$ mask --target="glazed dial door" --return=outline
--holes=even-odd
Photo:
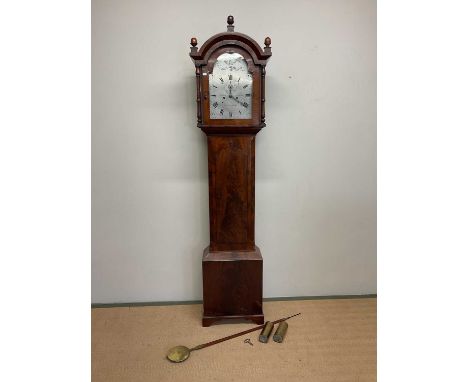
[[[217,59],[213,67],[212,74],[209,75],[209,87],[210,99],[209,106],[211,119],[252,119],[252,75],[249,73],[247,63],[240,53],[223,53]]]

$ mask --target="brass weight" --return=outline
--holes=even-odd
[[[282,321],[278,326],[278,327],[273,337],[273,340],[278,343],[284,342],[283,341],[285,336],[288,328],[288,324],[284,321]]]
[[[274,326],[272,322],[268,321],[269,322],[266,322],[264,327],[259,336],[259,341],[263,343],[267,343],[271,334],[273,327]]]

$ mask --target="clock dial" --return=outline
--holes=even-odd
[[[210,111],[210,119],[251,119],[252,107],[252,75],[249,73],[247,63],[240,53],[223,53],[217,59],[214,65],[212,74],[209,75]]]

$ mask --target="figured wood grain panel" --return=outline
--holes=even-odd
[[[203,261],[203,275],[204,273],[203,286],[204,316],[256,315],[262,315],[262,283],[258,283],[262,278],[263,261],[255,258],[255,254],[253,254],[252,259],[244,260],[218,261]]]
[[[255,177],[255,136],[244,135],[242,136],[208,136],[208,147],[210,198],[210,246],[212,251],[223,250],[254,250],[254,211],[255,191],[254,187]]]

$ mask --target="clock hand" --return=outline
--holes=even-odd
[[[245,103],[243,102],[238,100],[237,97],[230,96],[230,98],[231,98],[237,102],[238,103],[242,105]]]
[[[237,98],[232,95],[232,87],[233,87],[231,83],[229,86],[228,84],[229,94],[229,98],[233,99],[237,102],[241,104],[243,103],[237,99]]]
[[[238,100],[238,97],[234,97],[232,94],[232,90],[233,86],[230,80],[230,84],[228,86],[229,93],[228,97],[232,99],[241,105],[245,107],[247,107],[247,103],[242,101]]]

